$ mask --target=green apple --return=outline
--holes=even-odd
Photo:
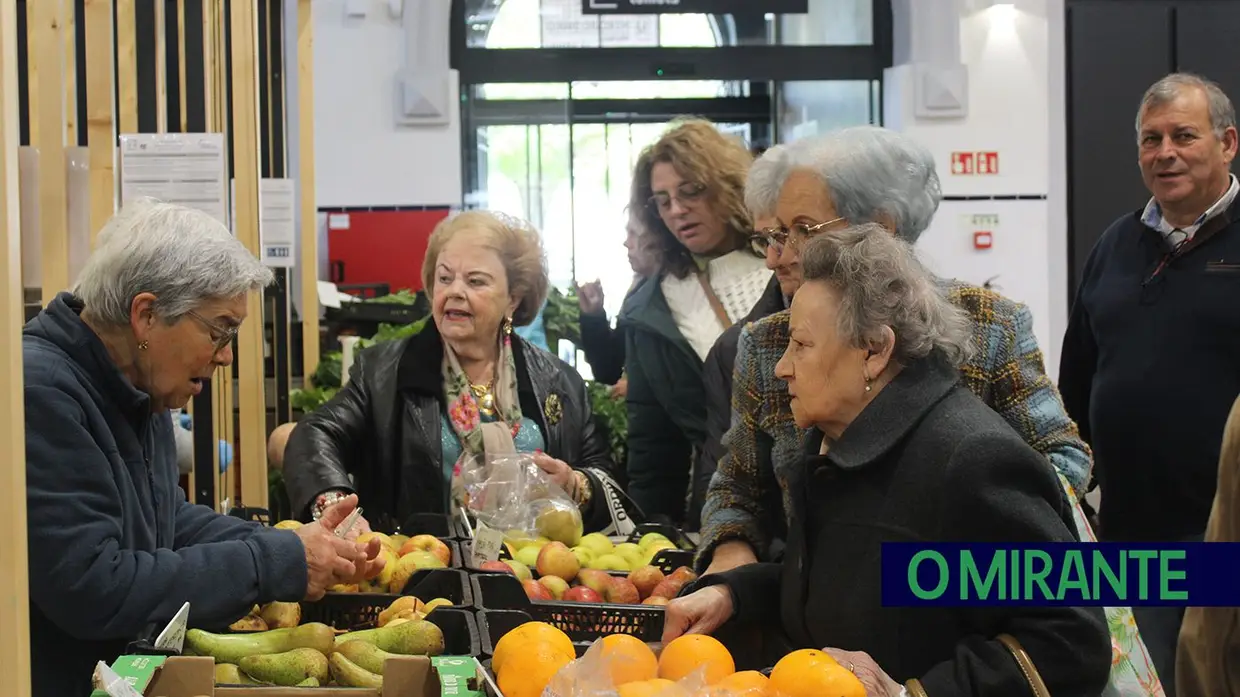
[[[669,541],[667,537],[661,533],[653,532],[642,536],[637,544],[644,551],[648,550],[652,543],[656,541]]]
[[[571,550],[577,558],[580,566],[583,568],[588,568],[589,563],[594,559],[595,555],[591,549],[581,546],[572,547]]]
[[[503,562],[510,567],[519,580],[524,581],[532,579],[532,573],[528,565],[520,561],[512,560],[506,560]]]
[[[575,510],[561,509],[553,509],[542,512],[537,518],[536,526],[540,535],[550,541],[560,542],[570,547],[578,544],[581,539],[583,531],[583,525],[580,512]]]
[[[601,533],[591,533],[582,537],[578,545],[591,550],[596,556],[599,555],[609,554],[614,548],[613,544],[607,536]]]
[[[515,556],[515,560],[520,562],[527,567],[532,568],[536,567],[537,561],[541,546],[536,546],[532,544],[519,549]]]
[[[640,567],[643,553],[639,546],[634,543],[623,543],[616,546],[613,553],[627,561],[630,569]]]
[[[589,568],[610,571],[629,571],[630,567],[629,562],[619,555],[613,554],[605,554],[595,558],[591,563]]]

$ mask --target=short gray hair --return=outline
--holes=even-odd
[[[895,336],[892,359],[905,366],[938,350],[954,365],[960,365],[971,356],[971,321],[963,310],[949,302],[938,287],[934,275],[919,261],[911,244],[896,237],[878,223],[865,223],[811,238],[800,254],[805,282],[825,282],[839,294],[838,331],[854,348],[872,347],[882,340],[881,327],[890,327]]]
[[[270,285],[274,275],[224,225],[207,213],[192,208],[145,199],[128,204],[105,225],[99,235],[97,248],[89,257],[72,291],[82,301],[91,318],[108,325],[119,326],[129,322],[132,301],[140,293],[148,292],[156,295],[155,310],[165,322],[174,322],[205,301],[234,298]]]
[[[790,170],[791,159],[788,145],[775,145],[768,149],[751,165],[745,187],[745,204],[754,218],[772,217],[775,213],[782,186]]]
[[[928,228],[939,206],[942,195],[933,155],[921,144],[898,132],[875,126],[858,126],[838,130],[793,143],[791,168],[811,170],[827,185],[838,214],[852,224],[875,222],[885,217],[892,221],[896,235],[912,244]]]
[[[1135,124],[1136,133],[1140,135],[1143,116],[1149,108],[1163,105],[1176,99],[1187,89],[1201,89],[1207,97],[1209,116],[1212,129],[1217,137],[1222,138],[1227,129],[1236,127],[1236,115],[1234,107],[1227,95],[1215,82],[1191,73],[1181,72],[1167,75],[1156,82],[1146,91],[1138,108]]]

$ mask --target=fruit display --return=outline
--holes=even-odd
[[[401,596],[380,613],[374,627],[342,632],[322,623],[294,624],[271,629],[233,633],[214,633],[196,629],[187,630],[184,643],[186,655],[210,656],[216,660],[215,683],[221,685],[260,685],[294,687],[328,686],[381,688],[384,663],[391,656],[439,656],[445,652],[445,637],[441,627],[423,618],[436,608],[453,605],[449,599],[436,598],[426,602],[412,596]],[[292,610],[274,603],[254,609],[245,621],[233,625],[257,626],[267,615],[276,625],[293,621]]]
[[[453,550],[446,541],[432,535],[420,534],[411,537],[399,534],[389,535],[377,532],[368,532],[359,536],[357,541],[365,543],[373,539],[379,539],[381,543],[381,553],[386,561],[384,568],[376,578],[356,584],[343,584],[332,586],[328,591],[334,593],[374,593],[397,594],[402,592],[412,576],[419,570],[449,568],[453,562]]]

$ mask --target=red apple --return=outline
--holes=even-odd
[[[565,580],[575,579],[580,569],[580,564],[576,556],[567,546],[560,542],[550,542],[542,547],[538,554],[536,566],[538,573],[542,576],[555,576]]]
[[[686,584],[696,580],[699,576],[692,569],[686,566],[683,566],[678,568],[668,575],[668,578],[672,580],[679,581],[681,587]]]
[[[585,586],[574,586],[564,593],[563,600],[570,602],[597,603],[603,603],[603,598],[597,592]]]
[[[450,548],[443,541],[432,535],[418,535],[409,539],[400,549],[399,556],[403,556],[415,551],[422,551],[429,552],[442,561],[445,566],[450,566],[452,557]]]
[[[669,604],[669,599],[658,596],[654,596],[652,595],[641,602],[644,605],[665,606]]]
[[[528,598],[533,601],[552,601],[554,598],[550,590],[545,586],[537,581],[531,579],[522,581],[522,585]]]
[[[516,576],[515,572],[512,567],[502,561],[488,561],[481,564],[479,568],[481,571],[505,573]]]
[[[605,593],[607,588],[612,582],[613,577],[604,571],[596,569],[582,569],[578,575],[578,579],[582,585],[589,588],[601,596]]]
[[[652,591],[650,597],[663,597],[670,600],[676,598],[679,594],[684,584],[672,579],[667,579],[657,585]]]
[[[605,595],[607,602],[617,604],[638,604],[641,600],[640,594],[636,586],[628,580],[623,578],[615,578],[607,590]]]
[[[655,587],[666,579],[661,570],[653,566],[645,566],[634,570],[628,576],[628,580],[632,582],[637,588],[643,599],[650,597]]]
[[[552,595],[554,599],[560,600],[569,589],[568,582],[558,576],[550,575],[546,575],[541,577],[538,581],[541,585],[545,586]]]

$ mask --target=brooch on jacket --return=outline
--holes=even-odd
[[[544,414],[548,424],[553,426],[558,424],[562,417],[563,413],[563,407],[560,398],[558,394],[552,393],[546,399],[544,405]]]

